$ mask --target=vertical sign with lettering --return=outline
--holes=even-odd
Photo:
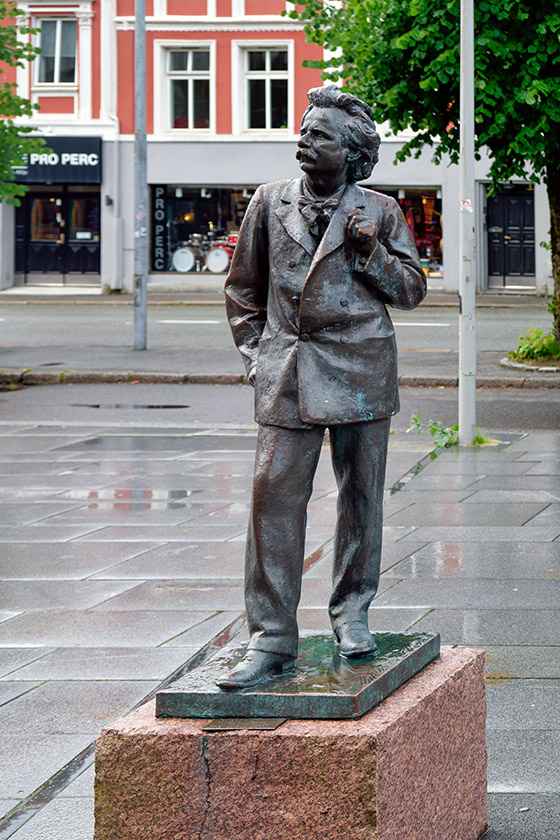
[[[165,202],[166,186],[162,185],[152,186],[152,222],[151,226],[152,234],[152,271],[163,271],[168,270],[167,259],[167,232]]]

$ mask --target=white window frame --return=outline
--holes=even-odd
[[[254,40],[232,41],[232,113],[233,133],[254,136],[260,135],[270,137],[276,137],[294,134],[294,40],[287,39],[262,41]],[[288,68],[285,74],[287,81],[287,99],[288,119],[286,128],[248,128],[248,87],[247,82],[252,76],[246,69],[247,53],[251,50],[276,51],[287,50]],[[255,71],[255,78],[282,78],[279,72],[271,71]],[[267,85],[267,101],[269,94],[269,85]],[[268,102],[267,107],[267,121],[269,117]]]
[[[173,39],[158,40],[154,40],[154,134],[164,134],[169,136],[182,137],[188,136],[201,137],[215,134],[216,128],[216,99],[215,95],[216,79],[216,46],[215,41],[200,41]],[[176,78],[196,78],[197,74],[201,78],[209,78],[209,128],[173,128],[171,122],[171,79]],[[186,74],[182,76],[178,70],[176,74],[171,74],[168,70],[171,51],[188,51],[205,50],[209,52],[209,70]],[[190,96],[189,109],[192,109],[192,100]],[[155,96],[158,91],[162,92],[162,96]]]
[[[56,22],[55,50],[55,79],[51,82],[39,81],[41,62],[41,57],[39,56],[35,63],[35,70],[34,87],[45,91],[62,90],[74,90],[78,88],[79,68],[79,51],[78,47],[79,39],[79,30],[78,21],[75,15],[46,16],[40,15],[36,18],[35,26],[42,28],[43,22]],[[76,29],[76,44],[74,70],[74,81],[70,82],[62,82],[56,78],[60,71],[60,50],[62,23],[69,21],[75,23]],[[42,33],[37,33],[37,45],[40,46]]]

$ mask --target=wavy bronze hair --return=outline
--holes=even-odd
[[[381,139],[372,118],[372,111],[368,104],[351,94],[343,92],[335,85],[310,89],[307,94],[310,104],[303,114],[302,121],[312,108],[339,108],[347,113],[349,118],[345,126],[344,139],[345,144],[350,150],[353,155],[350,160],[348,175],[350,181],[356,182],[367,179],[378,161],[378,156]]]

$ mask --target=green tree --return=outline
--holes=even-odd
[[[13,182],[13,166],[22,165],[27,155],[37,151],[44,147],[44,140],[37,136],[30,136],[34,129],[29,126],[15,125],[14,119],[24,116],[31,116],[38,106],[34,106],[26,99],[17,94],[15,82],[4,81],[8,68],[25,67],[28,62],[34,60],[40,50],[29,42],[28,35],[39,31],[19,23],[18,18],[24,13],[8,0],[0,0],[0,186],[0,200],[10,204],[19,204],[18,196],[25,195],[28,187]]]
[[[433,146],[436,163],[445,155],[457,163],[459,152],[459,31],[460,0],[345,0],[340,4],[321,0],[298,0],[297,8],[287,14],[304,22],[307,39],[330,50],[334,56],[322,62],[308,62],[323,69],[325,79],[345,79],[344,88],[366,100],[373,108],[377,121],[389,120],[394,131],[410,128],[417,134],[396,155],[401,161],[412,154],[417,157],[425,144]],[[551,221],[551,246],[554,286],[552,309],[556,339],[560,337],[560,0],[475,0],[475,92],[476,150],[486,147],[491,157],[490,175],[495,186],[516,176],[547,184]]]

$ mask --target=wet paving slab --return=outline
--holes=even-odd
[[[468,578],[493,580],[500,579],[539,579],[554,580],[560,578],[560,542],[543,543],[527,542],[462,542],[449,541],[426,543],[411,552],[386,573],[411,580],[424,578],[449,579]],[[407,543],[399,543],[401,549]]]
[[[227,578],[243,580],[244,570],[245,545],[241,542],[218,543],[210,544],[206,543],[175,543],[152,549],[132,559],[120,563],[95,575],[95,579],[115,579],[126,580],[167,579],[174,580],[203,578],[223,580]]]
[[[153,549],[153,543],[135,543],[131,545],[124,543],[89,544],[74,542],[60,543],[55,551],[50,543],[4,543],[0,555],[0,577],[3,581],[14,580],[81,580],[114,567],[127,560],[141,556],[143,552]]]

